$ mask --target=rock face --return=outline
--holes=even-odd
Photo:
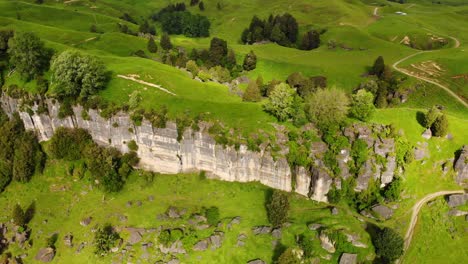
[[[126,143],[134,140],[138,146],[137,154],[140,158],[140,167],[152,171],[172,174],[184,172],[206,171],[208,176],[227,181],[247,182],[258,181],[270,187],[286,191],[291,191],[292,174],[286,158],[281,158],[274,160],[270,153],[264,151],[256,152],[249,151],[243,144],[237,151],[234,147],[225,147],[218,145],[202,126],[200,131],[194,131],[190,128],[186,129],[180,142],[176,139],[178,138],[176,123],[168,122],[166,128],[155,128],[148,120],[143,120],[141,126],[135,126],[128,114],[121,112],[108,119],[101,117],[98,110],[89,109],[88,114],[89,118],[83,119],[82,114],[83,108],[79,106],[73,106],[74,115],[62,119],[58,118],[59,104],[48,98],[43,101],[49,113],[37,114],[37,104],[31,108],[35,114],[19,111],[21,102],[3,94],[0,100],[1,106],[8,115],[18,111],[26,129],[35,131],[40,141],[50,140],[57,128],[61,127],[86,129],[98,144],[114,147],[124,153],[129,151]],[[318,201],[326,201],[331,180],[327,174],[323,173],[312,174],[301,168],[298,174],[295,188],[296,192]]]
[[[386,206],[382,205],[377,205],[373,207],[372,206],[372,211],[379,215],[382,218],[386,220],[389,219],[393,216],[393,210],[390,208]]]
[[[468,194],[453,194],[455,195],[450,195],[448,198],[448,203],[449,207],[453,208],[456,207],[464,205],[468,200]]]
[[[461,185],[465,185],[468,184],[468,145],[464,145],[462,149],[461,153],[454,165],[454,168],[457,173],[457,177],[456,179],[457,183]]]

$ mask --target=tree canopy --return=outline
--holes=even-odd
[[[108,79],[108,76],[106,68],[102,62],[96,58],[88,55],[83,54],[77,51],[68,50],[63,52],[53,60],[51,68],[52,74],[52,84],[56,93],[60,96],[67,97],[77,97],[86,98],[97,93],[97,92],[105,87]]]
[[[24,33],[16,33],[13,38],[9,38],[8,51],[10,62],[23,77],[27,79],[31,79],[41,74],[47,70],[53,51],[45,47],[44,43],[33,33],[28,32]]]
[[[269,98],[267,102],[264,106],[264,110],[270,113],[276,117],[280,121],[285,121],[292,117],[294,113],[294,95],[297,93],[290,86],[284,83],[279,83],[281,84],[276,85],[272,92],[270,93]]]
[[[330,89],[320,89],[316,92],[306,99],[306,103],[307,113],[310,120],[316,124],[320,129],[325,129],[333,125],[339,124],[346,116],[348,112],[349,99],[344,92],[335,88]]]
[[[362,89],[357,92],[357,93],[352,95],[352,102],[350,110],[350,113],[356,118],[362,121],[368,121],[372,116],[375,111],[374,101],[374,97],[372,93],[367,91],[363,89]]]

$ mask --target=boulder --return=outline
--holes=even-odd
[[[235,217],[231,220],[230,224],[232,225],[236,224],[240,224],[241,220],[241,218],[242,217],[239,216]]]
[[[88,226],[91,222],[92,221],[92,217],[87,217],[85,218],[80,221],[80,225],[84,226]]]
[[[181,217],[181,214],[180,216],[178,209],[176,207],[170,206],[172,207],[169,207],[166,213],[169,218],[176,219]]]
[[[266,262],[260,259],[253,259],[255,260],[251,260],[246,263],[248,264],[266,264]]]
[[[414,156],[415,160],[421,160],[429,157],[429,153],[428,144],[427,142],[423,142],[425,143],[418,142],[417,145],[414,150]]]
[[[450,195],[448,198],[448,203],[449,207],[456,207],[464,205],[468,200],[468,194],[453,194],[455,195]]]
[[[461,151],[460,155],[454,165],[454,168],[457,174],[457,176],[456,180],[458,184],[463,185],[467,184],[468,182],[468,145],[464,145]]]
[[[309,224],[308,227],[309,229],[314,231],[317,230],[323,226],[321,224],[313,223],[314,224]]]
[[[166,263],[169,264],[178,264],[181,262],[177,259],[176,258],[172,259],[168,262]]]
[[[357,254],[355,254],[343,253],[340,258],[339,264],[356,264],[357,262]]]
[[[269,234],[272,230],[272,228],[268,226],[257,226],[252,229],[254,234],[254,235]]]
[[[55,256],[55,252],[53,248],[48,247],[46,248],[41,248],[35,257],[35,258],[37,261],[46,262],[51,262]]]
[[[334,244],[326,234],[322,233],[321,233],[319,238],[320,238],[322,248],[329,252],[330,253],[334,253],[336,250],[334,246]]]
[[[334,215],[338,215],[339,211],[336,207],[333,207],[331,210],[331,214]]]
[[[86,246],[87,242],[84,242],[80,243],[76,251],[76,253],[80,253],[85,246]]]
[[[468,215],[468,212],[467,211],[463,211],[455,209],[451,209],[448,213],[449,216],[461,216]]]
[[[193,250],[196,251],[204,251],[208,249],[209,244],[209,240],[205,239],[203,240],[202,240],[198,242],[193,246]]]
[[[145,233],[145,229],[143,228],[135,228],[129,227],[124,229],[130,233],[130,236],[127,242],[132,245],[137,243],[141,241],[144,233]]]
[[[211,246],[212,249],[216,249],[221,247],[223,240],[223,236],[225,235],[221,232],[216,232],[215,234],[209,237],[210,242]]]
[[[279,239],[280,239],[282,235],[281,228],[275,228],[271,233],[274,238]]]
[[[73,247],[73,242],[72,244],[73,236],[70,232],[69,234],[65,235],[64,238],[64,244],[69,247]]]
[[[426,139],[430,139],[432,136],[431,128],[430,130],[429,128],[427,129],[423,132],[421,136]]]
[[[393,210],[390,208],[386,206],[382,205],[377,205],[373,207],[372,206],[372,211],[379,215],[379,217],[380,217],[386,220],[391,218],[393,215]]]

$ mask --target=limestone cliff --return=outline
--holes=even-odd
[[[265,185],[286,191],[292,191],[291,183],[292,179],[291,171],[287,161],[283,157],[275,161],[268,152],[254,152],[247,150],[247,146],[240,146],[239,151],[231,147],[224,147],[216,144],[212,137],[204,130],[194,131],[189,128],[185,131],[182,140],[178,143],[176,123],[168,122],[166,128],[154,128],[149,121],[144,120],[140,126],[135,126],[128,114],[121,112],[108,119],[102,118],[97,110],[89,109],[88,114],[89,118],[83,119],[82,114],[82,106],[73,107],[74,115],[62,119],[58,118],[59,104],[49,99],[44,100],[49,113],[37,114],[37,106],[33,106],[31,111],[21,111],[19,100],[3,95],[1,99],[1,106],[8,115],[18,111],[26,129],[35,131],[40,141],[45,141],[51,138],[58,127],[79,128],[86,129],[97,143],[114,147],[124,153],[128,151],[127,143],[133,140],[137,143],[141,167],[152,171],[171,174],[176,173],[198,171],[206,171],[209,176],[223,180],[243,182],[258,181]],[[327,201],[326,195],[330,187],[331,179],[327,173],[312,173],[301,167],[296,174],[296,192],[318,201]]]

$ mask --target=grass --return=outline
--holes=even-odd
[[[108,221],[119,228],[126,226],[153,228],[160,226],[173,227],[186,223],[186,221],[172,222],[157,220],[156,216],[164,212],[170,205],[186,208],[189,213],[200,212],[202,207],[219,206],[221,218],[228,222],[235,216],[242,217],[241,224],[230,230],[223,229],[225,237],[222,247],[216,251],[192,252],[185,256],[179,256],[183,262],[190,263],[201,261],[205,263],[242,263],[258,257],[270,262],[273,257],[272,238],[267,235],[253,236],[251,229],[255,225],[268,225],[264,206],[266,194],[269,189],[257,183],[231,183],[202,179],[197,175],[158,175],[150,184],[134,173],[120,194],[106,195],[96,188],[92,188],[87,180],[72,179],[66,172],[70,163],[54,161],[49,161],[47,168],[43,175],[35,175],[29,184],[12,183],[0,196],[0,206],[6,212],[0,216],[1,223],[7,221],[14,205],[18,203],[26,207],[34,200],[36,204],[36,214],[29,225],[32,229],[32,237],[35,241],[25,261],[30,263],[39,249],[45,245],[45,239],[53,233],[58,233],[57,254],[52,263],[109,263],[113,257],[98,258],[93,253],[92,245],[93,235],[89,229]],[[314,232],[308,230],[306,225],[311,222],[325,224],[328,228],[343,229],[361,236],[361,241],[369,245],[369,237],[358,220],[344,210],[340,210],[340,215],[331,215],[330,210],[326,205],[317,203],[292,194],[290,217],[292,225],[283,229],[281,244],[288,246],[295,245],[295,235],[309,232],[314,237]],[[75,247],[70,249],[63,244],[63,236],[70,232],[73,234]],[[236,247],[238,233],[244,233],[248,236],[245,247],[240,248]],[[79,221],[88,216],[94,217],[89,227],[80,226]],[[77,245],[86,240],[88,244],[81,253],[75,253]],[[372,247],[368,249],[359,249],[361,260],[372,252]],[[126,207],[127,201],[142,201],[142,206]],[[117,215],[125,215],[129,220],[125,223],[119,222]],[[134,248],[136,258],[142,253],[139,243]],[[198,232],[201,237],[210,235],[213,230]],[[321,249],[316,238],[317,254],[326,254]],[[15,254],[21,252],[17,247],[10,247],[10,251]],[[333,255],[332,262],[337,261],[339,253]],[[150,195],[154,196],[154,202],[147,201]],[[128,233],[122,232],[124,238],[128,237]],[[134,263],[136,259],[128,259]],[[155,242],[152,237],[148,240]]]

